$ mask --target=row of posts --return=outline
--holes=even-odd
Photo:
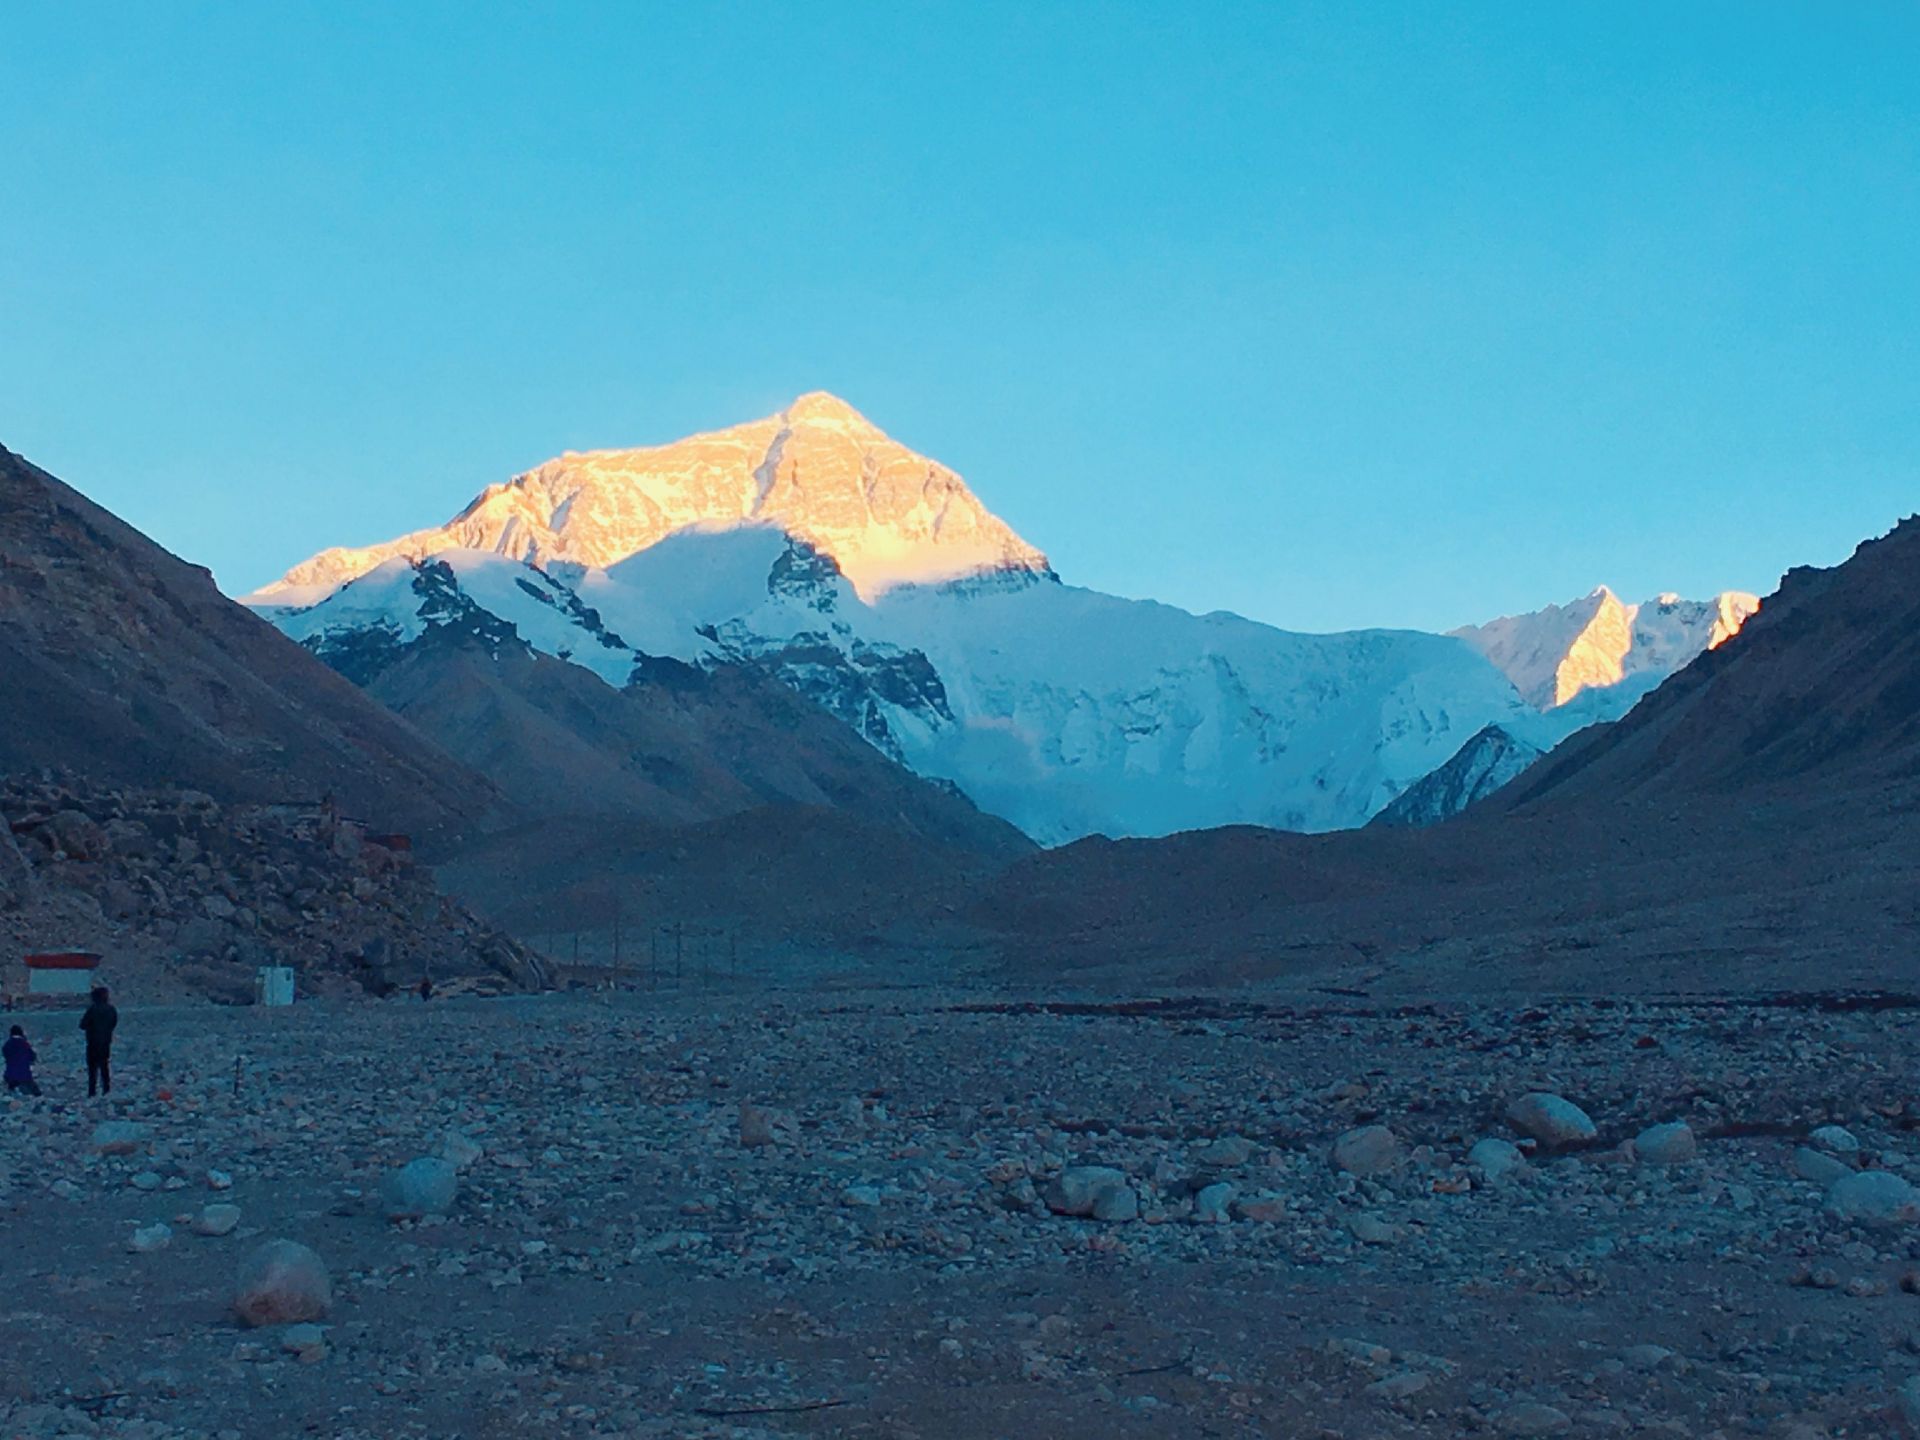
[[[644,984],[656,989],[669,969],[675,986],[684,984],[689,939],[711,941],[708,946],[697,973],[703,988],[711,984],[715,971],[714,960],[719,941],[725,940],[725,973],[731,980],[740,978],[739,934],[731,929],[693,926],[678,921],[649,927]],[[624,988],[628,972],[627,940],[620,916],[616,910],[611,931],[611,979],[617,988]],[[570,931],[572,965],[582,966],[581,945],[582,931]],[[558,944],[564,937],[558,933],[549,933],[543,952],[556,957],[563,953]]]

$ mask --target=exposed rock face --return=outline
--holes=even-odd
[[[877,749],[1048,843],[1092,833],[1150,834],[1236,822],[1313,830],[1355,825],[1449,757],[1485,723],[1532,724],[1556,740],[1570,723],[1529,710],[1499,673],[1460,642],[1406,631],[1300,636],[1229,615],[1201,616],[1005,572],[965,584],[899,587],[868,602],[821,552],[776,530],[683,530],[602,572],[560,567],[549,575],[485,552],[444,550],[436,559],[476,607],[510,623],[521,641],[544,656],[568,659],[621,689],[666,667],[758,669],[840,718]],[[433,633],[466,635],[471,645],[499,647],[463,609],[423,597],[422,565],[394,558],[308,608],[271,612],[283,631],[357,678],[392,670],[397,655]]]
[[[566,454],[482,492],[452,522],[379,545],[325,550],[253,598],[265,604],[303,604],[395,557],[417,559],[456,548],[491,551],[542,566],[566,562],[605,568],[694,523],[774,524],[831,557],[864,595],[902,583],[936,583],[991,570],[1049,573],[1045,557],[986,509],[953,471],[896,443],[843,401],[821,392],[801,396],[779,415],[660,446]]]
[[[221,1000],[248,1001],[258,965],[292,965],[306,990],[354,982],[378,994],[431,972],[438,979],[479,976],[492,986],[538,986],[545,974],[538,957],[440,894],[431,873],[405,852],[368,839],[364,827],[322,806],[229,806],[190,790],[102,786],[72,776],[62,780],[15,777],[0,781],[0,821],[14,838],[39,900],[13,912],[26,944],[103,952],[115,985],[124,977],[117,964],[133,954],[152,953],[179,986]]]
[[[1414,784],[1376,815],[1370,824],[1382,826],[1421,826],[1435,824],[1456,814],[1515,779],[1541,757],[1543,750],[1496,724],[1483,728],[1448,762]]]
[[[1618,724],[1577,737],[1528,773],[1502,797],[1502,806],[1521,806],[1551,796],[1554,809],[1628,795],[1695,796],[1797,786],[1797,804],[1853,793],[1865,798],[1870,819],[1915,772],[1915,694],[1920,665],[1920,520],[1910,518],[1880,539],[1864,542],[1847,562],[1829,569],[1796,568],[1741,630],[1737,641],[1708,652],[1640,703]],[[1850,802],[1845,806],[1856,827],[1863,814]]]
[[[1526,700],[1544,710],[1565,704],[1586,690],[1611,688],[1640,675],[1658,681],[1730,638],[1759,607],[1758,597],[1744,592],[1725,592],[1705,601],[1689,601],[1668,593],[1639,604],[1623,603],[1604,585],[1579,600],[1448,632],[1466,641],[1506,673]]]

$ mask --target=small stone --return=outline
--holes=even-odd
[[[1327,1354],[1346,1360],[1352,1364],[1368,1368],[1377,1368],[1388,1364],[1392,1359],[1392,1353],[1389,1348],[1373,1342],[1351,1337],[1337,1337],[1327,1342]]]
[[[90,1147],[96,1153],[104,1155],[121,1155],[133,1153],[144,1146],[147,1136],[146,1126],[130,1121],[107,1121],[96,1126],[90,1138]]]
[[[1216,1169],[1232,1169],[1245,1165],[1251,1156],[1253,1147],[1249,1141],[1242,1137],[1235,1135],[1217,1138],[1201,1148],[1194,1156],[1199,1164]]]
[[[1285,1196],[1269,1193],[1264,1193],[1236,1202],[1235,1209],[1242,1220],[1262,1224],[1279,1224],[1289,1218],[1290,1206]]]
[[[389,1220],[419,1219],[429,1215],[444,1215],[452,1209],[458,1190],[458,1173],[452,1162],[436,1157],[421,1157],[389,1173],[384,1188],[386,1213]]]
[[[761,1107],[744,1103],[740,1108],[739,1121],[739,1141],[743,1148],[764,1148],[775,1144],[777,1137],[774,1119],[771,1113]]]
[[[1385,1377],[1366,1386],[1363,1393],[1377,1400],[1390,1401],[1404,1399],[1425,1390],[1431,1382],[1431,1377],[1419,1371],[1407,1370]]]
[[[266,1242],[250,1253],[240,1268],[234,1303],[235,1313],[244,1324],[256,1326],[314,1321],[324,1318],[332,1304],[331,1282],[324,1264],[314,1251],[291,1240],[280,1239]]]
[[[841,1194],[840,1203],[846,1206],[858,1208],[870,1208],[879,1206],[882,1202],[882,1193],[878,1187],[871,1185],[854,1185],[846,1188]]]
[[[1383,1125],[1373,1124],[1347,1131],[1337,1138],[1332,1148],[1332,1162],[1336,1168],[1363,1177],[1375,1176],[1392,1170],[1402,1163],[1404,1157],[1402,1144],[1392,1130]]]
[[[319,1325],[311,1323],[290,1324],[281,1335],[281,1349],[293,1355],[302,1363],[316,1363],[326,1358],[328,1351],[325,1330]]]
[[[156,1224],[136,1229],[128,1241],[128,1249],[136,1253],[151,1253],[165,1248],[170,1244],[173,1234],[172,1228],[163,1223]]]
[[[1585,1111],[1564,1097],[1546,1092],[1533,1092],[1519,1098],[1508,1107],[1507,1118],[1521,1132],[1548,1146],[1563,1146],[1588,1143],[1597,1137],[1597,1127]]]
[[[1814,1129],[1808,1137],[1811,1146],[1832,1154],[1855,1155],[1862,1149],[1859,1139],[1845,1128],[1837,1125],[1828,1125]]]
[[[1806,1147],[1800,1147],[1795,1150],[1793,1158],[1794,1171],[1799,1178],[1827,1186],[1855,1172],[1850,1166],[1826,1153]]]
[[[1571,1428],[1571,1419],[1565,1412],[1551,1405],[1528,1402],[1508,1408],[1500,1413],[1495,1424],[1499,1434],[1530,1440],[1566,1434]]]
[[[1830,1212],[1844,1219],[1871,1226],[1890,1227],[1920,1223],[1920,1191],[1903,1178],[1883,1169],[1850,1173],[1836,1181],[1828,1191],[1826,1206]]]
[[[449,1129],[443,1133],[437,1156],[452,1165],[458,1172],[470,1169],[484,1157],[484,1147],[461,1130]]]
[[[204,1206],[191,1227],[196,1235],[208,1237],[222,1237],[228,1235],[238,1226],[242,1213],[239,1207],[231,1204],[215,1203]]]
[[[160,1189],[163,1183],[163,1177],[157,1173],[149,1170],[137,1173],[131,1177],[128,1183],[135,1189],[145,1192],[150,1192]]]
[[[1468,1163],[1488,1185],[1496,1185],[1525,1168],[1527,1163],[1524,1155],[1512,1142],[1499,1138],[1486,1138],[1477,1142],[1468,1153]]]
[[[217,1191],[223,1191],[230,1190],[233,1186],[233,1177],[227,1172],[215,1169],[211,1169],[206,1172],[206,1181],[208,1188]]]
[[[1232,1184],[1221,1182],[1205,1187],[1194,1198],[1194,1218],[1196,1223],[1211,1225],[1227,1224],[1230,1220],[1229,1208],[1236,1190]]]
[[[1686,1122],[1671,1122],[1652,1126],[1641,1131],[1634,1141],[1635,1154],[1642,1163],[1657,1165],[1675,1165],[1693,1161],[1697,1152],[1696,1136]]]
[[[1639,1371],[1651,1371],[1659,1368],[1674,1357],[1675,1352],[1657,1344],[1639,1344],[1628,1348],[1622,1352],[1621,1359],[1629,1368]]]
[[[1895,1403],[1898,1414],[1909,1428],[1920,1431],[1920,1375],[1907,1378],[1897,1393]]]
[[[1376,1245],[1387,1245],[1399,1242],[1405,1235],[1404,1227],[1387,1222],[1372,1213],[1363,1212],[1349,1217],[1347,1224],[1350,1233],[1363,1244]]]

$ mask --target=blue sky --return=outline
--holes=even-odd
[[[1567,598],[1605,580],[1627,595],[1769,587],[1789,564],[1832,563],[1915,507],[1920,453],[1920,8],[1904,3],[1511,5],[356,5],[10,5],[0,121],[0,437],[243,591],[328,543],[365,542],[445,519],[478,489],[563,449],[646,443],[771,412],[802,390],[833,389],[904,441],[953,465],[1072,581],[1311,630],[1375,624],[1441,627]]]

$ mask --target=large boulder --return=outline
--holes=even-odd
[[[1590,1142],[1597,1137],[1597,1126],[1583,1109],[1561,1096],[1547,1092],[1533,1092],[1520,1097],[1507,1107],[1507,1120],[1524,1134],[1549,1147],[1571,1146]]]
[[[1843,1219],[1870,1226],[1889,1227],[1920,1223],[1920,1190],[1900,1176],[1884,1170],[1869,1170],[1847,1174],[1834,1182],[1828,1192],[1826,1203],[1828,1210]]]
[[[391,1220],[418,1219],[428,1215],[444,1215],[452,1209],[458,1191],[458,1170],[451,1161],[437,1157],[421,1157],[389,1173],[384,1188],[386,1215]]]
[[[286,1239],[267,1241],[248,1255],[239,1272],[233,1310],[244,1325],[256,1326],[309,1322],[324,1318],[331,1309],[332,1297],[330,1278],[320,1257],[308,1247]]]

